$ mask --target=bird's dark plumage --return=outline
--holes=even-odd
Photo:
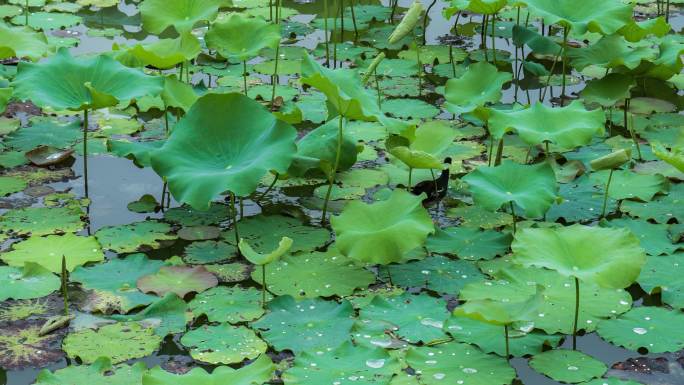
[[[423,181],[415,185],[411,190],[412,194],[416,195],[420,195],[421,193],[425,193],[427,197],[422,201],[425,206],[439,201],[445,197],[447,192],[450,173],[449,168],[452,162],[452,158],[446,158],[444,162],[445,163],[445,167],[438,178],[434,180]]]

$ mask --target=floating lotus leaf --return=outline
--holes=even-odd
[[[51,271],[57,273],[61,273],[62,261],[62,257],[66,257],[66,266],[68,271],[73,271],[76,267],[89,262],[95,262],[102,261],[104,257],[101,247],[94,237],[78,236],[72,233],[68,233],[62,236],[52,235],[44,237],[33,236],[24,241],[13,244],[11,251],[0,254],[0,258],[6,263],[11,266],[24,266],[25,263],[30,262],[37,263]]]
[[[355,346],[350,342],[346,342],[333,350],[317,352],[306,351],[296,357],[292,368],[288,369],[283,375],[283,380],[286,385],[291,384],[306,385],[355,383],[366,385],[381,384],[388,385],[393,376],[400,371],[401,366],[397,358],[389,355],[384,349]]]
[[[606,365],[602,362],[588,355],[578,351],[560,349],[558,350],[552,350],[536,355],[530,360],[529,365],[537,371],[557,381],[568,383],[576,383],[591,380],[592,378],[599,377],[606,373],[607,369]]]
[[[396,118],[405,119],[428,119],[433,118],[440,113],[440,109],[431,104],[419,99],[405,98],[398,98],[383,101],[382,106],[382,112],[390,115]]]
[[[330,219],[336,234],[336,245],[342,254],[360,262],[374,264],[385,264],[400,261],[406,253],[423,244],[428,235],[434,231],[434,226],[431,218],[422,205],[423,196],[415,196],[403,190],[395,190],[387,200],[369,205],[359,201],[353,201],[346,205],[342,213]]]
[[[512,75],[507,72],[499,72],[495,66],[486,62],[478,62],[469,66],[464,74],[458,78],[449,79],[446,84],[445,95],[447,101],[446,106],[447,110],[455,114],[461,114],[473,111],[479,107],[483,107],[488,103],[494,103],[500,101],[502,94],[501,89],[503,85],[512,80]]]
[[[141,4],[139,8],[142,18],[143,28],[147,31],[154,34],[159,34],[165,31],[169,27],[173,26],[178,33],[182,34],[191,31],[196,24],[203,21],[210,22],[214,20],[217,16],[219,7],[223,0],[144,0]]]
[[[236,247],[225,242],[215,241],[203,241],[201,242],[194,242],[186,247],[184,259],[187,263],[194,264],[199,264],[214,263],[224,261],[234,257],[237,253],[237,249]]]
[[[619,0],[609,0],[603,1],[598,4],[590,0],[525,0],[523,1],[529,8],[531,13],[542,17],[547,24],[559,24],[570,29],[574,35],[582,35],[588,31],[601,33],[605,35],[613,33],[628,23],[632,20],[632,7]]]
[[[445,324],[445,329],[456,341],[476,345],[485,352],[498,354],[500,356],[505,356],[506,350],[505,345],[505,341],[501,334],[502,329],[501,326],[461,316],[452,316]],[[542,352],[545,347],[555,347],[560,341],[562,336],[557,334],[553,335],[549,335],[542,332],[531,332],[513,328],[509,328],[509,350],[510,354],[516,357],[538,354]]]
[[[356,265],[349,259],[341,255],[334,249],[327,252],[314,252],[287,256],[281,260],[266,266],[266,280],[268,291],[277,295],[290,295],[296,298],[307,298],[351,295],[358,288],[364,288],[375,281],[375,277],[371,272]],[[252,272],[252,279],[261,285],[261,272],[259,268]]]
[[[419,125],[415,130],[410,130],[402,136],[391,136],[385,143],[386,147],[391,154],[413,169],[441,169],[444,165],[443,157],[456,137],[456,132],[450,125],[440,124],[437,120]]]
[[[144,357],[149,355],[159,348],[162,339],[154,333],[154,328],[145,328],[136,323],[117,323],[104,326],[97,330],[85,329],[68,335],[63,342],[63,349],[70,358],[74,359],[78,357],[84,363],[88,364],[93,363],[102,356],[110,358],[112,363],[120,363],[131,359]]]
[[[138,362],[132,365],[120,364],[122,365],[112,366],[110,358],[102,357],[96,360],[90,365],[73,365],[51,372],[48,370],[41,371],[38,375],[35,385],[62,385],[66,384],[75,385],[129,385],[134,383],[138,383],[146,370],[146,365],[142,362]]]
[[[211,203],[208,210],[198,210],[186,205],[169,209],[164,213],[164,217],[167,221],[179,224],[183,226],[191,226],[212,225],[217,224],[229,218],[229,209],[227,205],[216,203]]]
[[[542,217],[557,198],[558,185],[552,167],[547,163],[542,163],[531,165],[523,165],[510,161],[504,161],[500,166],[492,167],[486,167],[482,166],[462,179],[467,183],[476,203],[488,210],[494,211],[511,202],[523,209],[526,217]]]
[[[27,183],[22,178],[9,176],[0,176],[0,196],[6,196],[23,190],[27,187]]]
[[[263,175],[272,170],[281,173],[286,172],[296,150],[294,142],[296,131],[291,126],[278,120],[258,103],[240,94],[209,94],[197,100],[186,115],[176,125],[171,136],[163,146],[152,154],[152,166],[156,172],[167,179],[171,193],[178,201],[190,204],[194,209],[206,209],[215,197],[227,190],[239,196],[246,196],[255,191]],[[218,115],[230,117],[217,119]]]
[[[656,55],[656,51],[650,45],[629,43],[619,35],[613,34],[604,37],[597,42],[586,47],[569,49],[567,55],[574,67],[580,71],[591,65],[607,68],[616,68],[622,66],[632,70],[639,66],[642,61],[651,61],[655,59]]]
[[[220,17],[212,25],[205,37],[207,46],[211,49],[216,50],[222,57],[234,62],[243,62],[251,59],[257,56],[262,49],[269,48],[275,49],[280,42],[281,37],[279,24],[268,23],[265,19],[250,17],[242,13],[233,12],[224,17]]]
[[[171,227],[165,223],[153,221],[145,221],[125,225],[102,228],[95,233],[95,236],[104,248],[120,253],[129,252],[134,252],[144,247],[146,248],[157,249],[161,247],[160,241],[173,240],[177,239],[176,235],[169,234]]]
[[[666,178],[659,174],[653,175],[644,175],[638,174],[629,170],[616,170],[613,174],[608,194],[611,198],[619,200],[636,198],[646,202],[651,201],[656,194],[662,192],[666,192],[669,186]],[[609,175],[608,169],[590,174],[591,179],[597,186],[605,186]]]
[[[256,335],[253,331],[243,326],[237,327],[227,324],[220,324],[215,326],[205,325],[190,331],[183,336],[180,341],[186,347],[190,349],[191,356],[196,360],[213,364],[228,364],[241,362],[245,359],[254,359],[266,351],[267,345],[260,339]]]
[[[20,321],[13,323],[3,325],[0,329],[0,348],[3,353],[0,357],[0,368],[11,370],[18,370],[30,367],[44,367],[54,362],[63,358],[64,354],[59,348],[59,344],[62,337],[62,333],[56,332],[43,336],[39,335],[42,326],[41,322]]]
[[[64,123],[48,119],[31,119],[31,126],[23,127],[9,135],[5,140],[6,144],[15,149],[26,152],[44,145],[59,148],[70,148],[83,137],[80,131],[80,122],[76,121]]]
[[[47,40],[44,33],[40,32],[36,32],[29,28],[25,27],[7,27],[4,23],[0,23],[0,55],[0,59],[17,58],[28,58],[35,61],[46,55],[49,49]]]
[[[145,194],[135,201],[131,202],[127,205],[127,209],[132,212],[141,213],[149,213],[154,212],[160,208],[160,204],[153,195]]]
[[[436,385],[445,383],[463,381],[463,384],[476,385],[503,385],[510,384],[516,376],[515,370],[502,358],[486,354],[471,345],[453,342],[434,346],[412,347],[407,352],[406,361],[409,366],[416,371],[420,384],[429,385]]]
[[[250,243],[251,246],[258,252],[269,252],[277,248],[283,237],[291,238],[293,242],[289,252],[307,251],[311,251],[324,245],[330,240],[330,234],[328,230],[304,225],[300,220],[289,217],[277,215],[259,215],[241,219],[238,223],[239,235]],[[231,231],[223,235],[227,241],[234,242],[234,233]]]
[[[639,276],[638,281],[639,285],[647,292],[653,294],[660,293],[663,302],[675,308],[684,308],[684,282],[682,282],[681,277],[684,272],[684,265],[683,254],[677,253],[672,255],[655,257],[649,257]]]
[[[196,292],[200,293],[217,285],[218,281],[216,277],[201,266],[188,267],[184,266],[163,266],[155,273],[139,278],[137,282],[138,288],[145,293],[149,292],[153,292],[158,295],[162,296],[169,292],[177,294],[181,298],[187,294],[192,292]]]
[[[253,266],[251,265],[239,262],[233,262],[235,263],[219,264],[212,264],[204,265],[206,269],[217,276],[219,282],[240,282],[248,279]]]
[[[137,322],[144,326],[153,327],[156,334],[163,338],[169,335],[184,332],[191,317],[187,311],[187,305],[183,300],[173,293],[167,293],[165,296],[136,314],[122,315],[112,315],[111,318],[118,321],[129,322]]]
[[[558,55],[561,50],[561,46],[550,37],[544,36],[540,34],[536,30],[519,25],[514,25],[512,31],[512,39],[516,46],[521,47],[525,45],[529,46],[534,53],[545,55]]]
[[[674,244],[668,231],[668,226],[663,224],[653,224],[646,221],[633,219],[626,217],[616,219],[606,222],[607,226],[620,228],[621,227],[628,229],[639,238],[641,247],[645,250],[647,254],[652,255],[670,254],[679,249],[679,246]]]
[[[561,147],[569,149],[589,144],[595,135],[603,135],[604,131],[605,115],[601,109],[590,111],[586,110],[580,101],[574,101],[565,107],[553,108],[537,102],[529,109],[509,111],[492,110],[489,122],[490,131],[496,138],[500,138],[507,132],[512,131],[518,133],[521,139],[530,145],[538,145],[549,142]]]
[[[680,183],[672,186],[669,191],[668,195],[657,197],[653,200],[647,203],[627,200],[621,203],[621,211],[627,213],[632,216],[639,217],[645,219],[652,219],[658,223],[666,223],[674,217],[681,223],[684,219],[684,205],[682,205],[682,197],[684,193],[684,184]]]
[[[612,73],[602,78],[589,81],[580,94],[585,101],[598,103],[604,107],[611,107],[620,101],[631,97],[630,91],[636,84],[633,77],[618,73]]]
[[[452,295],[456,295],[464,285],[470,282],[480,280],[483,276],[474,264],[470,262],[459,260],[452,260],[442,256],[436,255],[422,260],[399,265],[394,265],[390,266],[393,285],[407,288],[424,287],[439,293],[448,293]],[[383,273],[383,277],[387,282],[390,278]],[[387,271],[382,268],[381,272]]]
[[[353,323],[353,309],[350,303],[346,301],[340,303],[318,299],[309,299],[297,301],[290,296],[285,295],[277,297],[268,303],[267,307],[269,311],[266,315],[252,325],[267,342],[276,350],[281,351],[286,349],[298,353],[303,352],[324,351],[335,348],[344,342],[350,340],[350,333]]]
[[[55,29],[62,29],[80,24],[83,20],[81,16],[66,13],[54,12],[32,12],[28,20],[28,27],[29,27],[35,30],[41,30],[45,31]],[[16,15],[11,20],[12,23],[18,25],[25,25],[25,15]]]
[[[73,58],[67,49],[60,49],[57,54],[39,63],[20,63],[17,74],[13,84],[15,97],[21,99],[29,99],[34,103],[43,108],[49,107],[55,110],[76,110],[97,109],[116,105],[121,101],[126,101],[149,95],[159,94],[163,87],[163,79],[145,75],[143,72],[125,67],[110,57],[103,55],[91,58]]]
[[[511,235],[497,231],[489,230],[482,231],[476,228],[462,227],[451,227],[443,229],[439,229],[427,239],[426,246],[429,251],[436,253],[449,254],[457,256],[461,259],[471,260],[484,259],[491,259],[499,255],[504,255],[509,248],[512,239]]]
[[[157,366],[145,373],[142,378],[142,385],[222,385],[226,384],[237,385],[249,385],[267,383],[272,377],[276,367],[267,355],[261,355],[255,361],[236,370],[228,366],[219,366],[209,373],[200,367],[195,368],[184,374],[173,374],[166,371]]]
[[[579,225],[573,225],[568,227],[553,228],[525,229],[516,234],[512,247],[515,262],[527,266],[536,266],[555,270],[565,276],[578,278],[583,281],[596,283],[603,287],[617,289],[627,287],[636,280],[643,265],[646,261],[644,250],[640,247],[639,240],[627,229],[604,228]],[[615,269],[620,269],[621,275],[614,274]]]
[[[377,296],[366,306],[361,309],[359,316],[361,320],[382,320],[391,325],[388,332],[392,332],[407,342],[415,343],[422,342],[426,344],[431,344],[446,339],[443,329],[443,324],[449,316],[446,306],[446,302],[441,299],[434,298],[426,294],[416,295],[405,293],[399,296],[385,297]]]
[[[248,288],[244,289],[238,286],[230,287],[219,286],[197,295],[189,304],[189,308],[192,312],[195,318],[197,318],[202,315],[206,315],[209,322],[228,322],[234,324],[256,320],[265,313],[261,305],[261,291],[254,288]]]
[[[4,301],[8,299],[28,299],[44,297],[56,290],[60,287],[60,279],[42,266],[31,262],[26,262],[22,268],[7,266],[0,266],[0,286],[5,287],[0,294],[0,301]]]
[[[85,226],[81,219],[81,212],[66,208],[33,207],[8,211],[0,217],[0,230],[18,235],[31,235],[38,236],[66,232],[77,232]]]
[[[603,194],[600,187],[595,186],[587,176],[583,176],[570,183],[560,185],[559,195],[563,201],[557,205],[553,205],[546,214],[546,219],[553,221],[562,218],[569,222],[578,222],[598,218],[601,214]],[[616,200],[609,198],[607,205],[607,213],[613,212],[617,210],[618,205]]]
[[[190,227],[184,227],[179,230],[177,234],[180,239],[188,241],[193,241],[215,239],[219,237],[221,232],[220,228],[215,226],[194,226]]]
[[[643,348],[647,349],[649,353],[658,353],[680,351],[684,346],[684,334],[679,326],[684,319],[684,315],[679,310],[670,310],[658,307],[645,306],[633,309],[617,318],[600,322],[597,332],[602,338],[612,343],[634,351]]]

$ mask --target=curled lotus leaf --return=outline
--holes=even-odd
[[[282,237],[276,249],[266,253],[260,253],[256,252],[244,238],[241,238],[238,247],[245,258],[250,262],[256,265],[267,265],[279,259],[291,249],[293,241],[290,237]]]
[[[3,23],[0,23],[0,59],[17,58],[28,58],[35,61],[41,58],[47,54],[49,50],[48,42],[43,32],[38,32],[26,27],[9,27]]]
[[[270,23],[260,18],[250,17],[242,13],[233,12],[224,17],[219,17],[212,25],[205,37],[207,45],[210,49],[214,49],[223,57],[234,62],[241,62],[249,60],[259,55],[259,52],[266,48],[274,49],[280,42],[281,37],[279,24]]]
[[[495,66],[486,62],[478,62],[469,66],[461,77],[449,79],[446,84],[445,95],[447,101],[446,106],[447,110],[453,113],[460,114],[470,112],[479,107],[483,107],[488,103],[494,103],[499,101],[502,96],[501,87],[512,79],[512,75],[506,72],[499,72]]]

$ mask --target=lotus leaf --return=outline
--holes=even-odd
[[[470,262],[458,260],[454,260],[438,255],[423,260],[395,266],[391,266],[391,271],[392,283],[398,286],[407,288],[424,287],[439,293],[448,293],[452,295],[456,295],[464,285],[470,282],[479,280],[483,277],[479,270]],[[384,273],[382,278],[389,278]]]
[[[383,101],[381,110],[383,112],[400,119],[428,119],[433,118],[440,113],[439,109],[431,104],[419,99],[403,98],[399,98],[397,99],[391,99]]]
[[[684,315],[679,311],[656,307],[645,306],[633,309],[617,318],[600,322],[597,332],[602,338],[612,343],[635,351],[642,348],[646,349],[651,353],[658,353],[680,351],[684,346],[684,335],[678,326],[684,319]]]
[[[9,211],[0,217],[0,230],[18,235],[29,235],[39,236],[57,233],[70,232],[77,232],[83,228],[84,224],[81,220],[81,212],[66,208],[33,207]]]
[[[236,327],[229,324],[220,324],[215,326],[205,325],[190,331],[183,336],[180,341],[186,347],[190,349],[191,356],[196,360],[213,364],[228,364],[241,362],[245,359],[254,359],[266,351],[267,345],[260,339],[256,335],[253,331],[242,326]]]
[[[0,176],[0,196],[6,196],[23,190],[27,187],[27,183],[22,178],[9,176]]]
[[[659,292],[663,302],[677,308],[684,308],[684,287],[680,279],[684,265],[681,260],[683,255],[679,252],[672,255],[657,257],[649,257],[638,279],[639,285],[647,292],[654,294]]]
[[[602,376],[608,370],[605,364],[586,354],[577,351],[560,349],[562,350],[552,350],[536,355],[530,360],[529,365],[537,371],[557,381],[572,383],[587,381],[593,378]]]
[[[131,48],[127,49],[116,56],[117,60],[132,67],[150,66],[161,69],[167,69],[175,67],[177,65],[193,59],[201,52],[200,42],[192,35],[188,33],[174,39],[161,39],[153,43],[144,45],[137,44]],[[115,45],[114,50],[115,52],[121,48]]]
[[[590,0],[524,0],[532,13],[542,17],[547,24],[558,24],[569,29],[576,35],[582,35],[588,31],[600,33],[607,35],[616,31],[632,20],[632,7],[618,0],[611,0],[603,1],[598,4]]]
[[[198,210],[186,205],[169,209],[164,213],[164,217],[167,221],[185,226],[190,226],[213,225],[223,221],[229,216],[229,209],[226,205],[218,203],[211,203],[208,210]]]
[[[163,84],[162,79],[146,75],[140,71],[125,67],[111,58],[103,55],[86,59],[72,57],[67,49],[60,49],[57,54],[40,63],[20,63],[17,74],[13,84],[15,96],[20,99],[29,99],[34,103],[43,108],[49,107],[55,110],[76,110],[97,109],[115,105],[120,101],[126,101],[149,95],[159,94],[162,90]]]
[[[22,268],[7,266],[0,266],[0,286],[5,287],[0,294],[0,301],[4,301],[8,299],[28,299],[44,297],[56,290],[60,287],[60,279],[42,266],[31,262],[26,262]]]
[[[142,385],[223,385],[229,383],[232,385],[249,385],[265,383],[270,380],[276,368],[273,363],[267,355],[262,355],[252,363],[244,366],[236,370],[228,366],[219,366],[209,373],[200,367],[195,368],[184,374],[172,374],[158,367],[156,367],[145,373],[142,378]]]
[[[215,241],[204,241],[200,242],[194,242],[186,247],[184,259],[187,263],[194,264],[203,264],[221,262],[231,258],[237,254],[237,249],[236,247],[225,242]]]
[[[304,225],[300,220],[290,217],[275,215],[260,215],[241,219],[238,224],[240,236],[249,242],[252,247],[258,252],[269,252],[277,248],[283,237],[287,237],[293,240],[292,246],[289,252],[307,251],[311,251],[322,246],[329,241],[330,235],[327,230]],[[227,241],[231,242],[233,234],[223,234]]]
[[[146,248],[157,249],[161,247],[160,241],[176,240],[176,235],[169,234],[171,227],[166,223],[151,221],[144,221],[120,226],[106,227],[102,228],[95,233],[95,236],[103,247],[110,250],[121,253],[126,252],[134,252],[144,247]]]
[[[53,29],[61,29],[77,25],[82,22],[82,17],[80,16],[67,13],[53,12],[32,12],[28,20],[28,27],[35,30],[43,30],[45,31]],[[10,19],[13,24],[20,25],[25,25],[25,15],[18,15]]]
[[[605,68],[616,68],[622,66],[632,70],[639,66],[642,61],[651,61],[655,59],[656,55],[655,50],[648,45],[642,44],[635,44],[629,43],[617,34],[613,34],[604,37],[597,42],[586,47],[569,49],[567,55],[574,67],[580,71],[591,65],[598,66]]]
[[[110,359],[106,357],[101,357],[96,360],[90,365],[69,366],[52,372],[45,370],[41,371],[38,375],[35,385],[62,385],[66,384],[75,385],[129,385],[134,383],[138,383],[146,370],[146,366],[143,362],[139,362],[132,365],[121,364],[113,367]]]
[[[400,261],[406,253],[423,244],[428,235],[434,231],[434,226],[428,213],[422,206],[422,196],[414,196],[402,190],[395,190],[387,200],[375,203],[371,205],[358,201],[349,202],[340,215],[331,219],[332,226],[336,234],[336,244],[342,254],[360,262],[375,264],[385,264]]]
[[[0,50],[0,59],[17,58],[28,58],[35,61],[41,58],[47,54],[49,49],[47,40],[45,36],[42,32],[36,32],[29,28],[25,27],[7,27],[4,23],[0,23]]]
[[[551,38],[541,35],[535,30],[518,25],[514,25],[512,31],[512,39],[516,46],[521,47],[525,45],[529,46],[533,52],[544,55],[558,55],[562,47]]]
[[[473,111],[479,107],[483,107],[488,103],[494,103],[500,101],[502,94],[501,89],[504,84],[512,80],[512,75],[506,72],[499,72],[495,66],[486,62],[479,62],[470,65],[462,76],[458,78],[449,79],[446,84],[445,95],[447,101],[446,106],[447,110],[455,114],[461,114]]]
[[[668,232],[668,226],[663,224],[653,224],[649,222],[641,220],[629,219],[625,217],[618,219],[614,219],[606,223],[608,226],[620,228],[621,227],[628,229],[639,238],[641,246],[649,255],[653,255],[670,254],[679,249],[679,246],[674,244]]]
[[[508,3],[508,0],[452,0],[451,6],[458,10],[467,10],[476,13],[486,15],[490,15],[495,14],[505,7]]]
[[[560,185],[559,195],[562,197],[562,202],[557,205],[553,205],[547,213],[546,218],[553,221],[562,218],[569,222],[574,222],[587,221],[599,217],[601,213],[603,195],[600,188],[594,185],[587,176],[583,176],[570,183]],[[607,213],[616,212],[618,204],[616,200],[608,198],[607,207]]]
[[[684,146],[676,147],[673,146],[671,151],[669,151],[661,144],[656,142],[652,144],[652,150],[655,155],[660,159],[666,162],[674,167],[681,172],[684,172]]]
[[[589,144],[595,135],[603,135],[604,131],[605,115],[601,109],[590,111],[586,110],[580,101],[574,101],[565,107],[555,108],[547,106],[542,103],[536,103],[530,108],[522,110],[507,111],[493,110],[489,121],[490,129],[494,137],[501,138],[506,132],[511,131],[518,133],[521,139],[530,145],[538,145],[548,142],[567,149],[571,149]]]
[[[485,259],[487,260],[506,253],[509,248],[512,238],[509,234],[491,230],[482,231],[476,228],[462,227],[450,227],[443,229],[439,229],[427,239],[426,246],[428,250],[434,253],[452,254],[462,259],[470,260]]]
[[[434,346],[412,347],[407,352],[406,361],[409,366],[416,371],[421,384],[428,385],[435,385],[447,383],[443,380],[455,382],[461,381],[465,384],[476,385],[503,385],[511,383],[516,376],[515,370],[507,364],[505,359],[486,354],[471,345],[454,342]]]
[[[29,367],[44,367],[62,358],[65,354],[58,348],[63,333],[57,332],[42,336],[39,334],[42,326],[41,322],[19,321],[20,322],[2,325],[0,336],[0,348],[3,353],[0,357],[0,368],[11,370],[17,370]]]
[[[189,304],[189,308],[192,312],[195,318],[197,318],[202,315],[206,315],[209,322],[227,322],[234,324],[256,320],[264,314],[264,310],[261,306],[261,292],[253,288],[227,287],[219,286],[197,295]]]
[[[632,77],[618,73],[612,73],[600,79],[594,80],[587,82],[586,86],[582,91],[581,96],[585,101],[598,103],[604,107],[611,107],[620,101],[631,97],[630,89],[635,86],[635,82]]]
[[[340,303],[318,299],[308,299],[297,301],[289,295],[277,297],[266,305],[269,311],[263,318],[251,324],[267,342],[277,351],[290,350],[294,353],[332,350],[346,341],[350,341],[350,333],[353,323],[353,309],[350,303],[346,301]]]
[[[162,339],[154,333],[153,328],[145,328],[136,323],[117,323],[104,326],[97,330],[85,329],[68,335],[63,342],[63,349],[70,358],[74,359],[78,357],[84,363],[88,364],[96,362],[102,356],[110,358],[111,363],[120,363],[131,359],[143,357],[151,354],[159,348]]]
[[[259,52],[266,48],[270,48],[275,49],[280,42],[281,37],[279,25],[266,22],[265,20],[258,18],[253,18],[241,13],[230,13],[225,17],[219,17],[215,23],[213,23],[206,36],[206,41],[207,45],[210,49],[214,49],[223,57],[234,62],[243,62],[258,56]]]
[[[191,31],[196,24],[203,21],[210,22],[217,16],[219,7],[223,0],[144,0],[139,7],[142,18],[143,28],[150,33],[158,34],[164,32],[168,27],[173,26],[177,32],[181,34]]]
[[[632,199],[636,198],[646,202],[651,201],[656,194],[668,191],[668,186],[667,179],[661,175],[643,175],[637,174],[629,170],[618,170],[613,173],[608,195],[612,198],[620,200],[623,199]],[[605,186],[609,174],[608,170],[596,172],[591,174],[590,178],[596,185]]]
[[[652,18],[641,21],[632,20],[617,32],[630,42],[639,42],[649,35],[654,35],[657,37],[663,37],[671,30],[671,26],[667,22],[665,17],[661,16],[660,17]]]
[[[680,183],[672,186],[668,195],[664,196],[658,197],[648,203],[632,201],[624,201],[621,206],[622,211],[636,217],[647,219],[652,219],[659,223],[666,223],[674,217],[681,223],[684,219],[684,205],[682,205],[682,197],[684,193],[684,184]]]
[[[141,141],[133,142],[122,140],[107,140],[107,146],[109,151],[116,156],[125,157],[132,160],[136,166],[142,168],[151,166],[150,156],[153,151],[159,149],[164,144],[164,140],[146,141]]]
[[[180,266],[163,266],[155,273],[138,278],[137,285],[142,292],[153,292],[158,295],[162,296],[169,292],[177,294],[181,298],[187,294],[193,292],[200,293],[217,285],[218,281],[216,277],[201,266],[190,267]]]
[[[184,227],[179,230],[177,234],[180,239],[189,241],[193,241],[215,239],[219,237],[221,231],[219,227],[213,226],[194,226],[190,227]]]
[[[12,133],[5,139],[5,143],[11,147],[25,152],[32,150],[40,146],[50,146],[58,148],[69,148],[80,140],[82,134],[79,132],[80,122],[76,121],[68,123],[63,123],[52,120],[36,119],[32,119],[30,126],[24,127]]]
[[[78,236],[70,233],[60,236],[56,235],[52,235],[44,237],[33,236],[24,241],[13,244],[11,251],[0,254],[0,258],[6,263],[11,266],[24,266],[25,263],[30,262],[37,263],[51,271],[57,273],[61,272],[62,264],[62,256],[66,258],[67,271],[72,271],[77,267],[89,262],[93,262],[102,261],[104,257],[102,250],[97,240],[93,237]]]
[[[167,179],[171,193],[178,201],[189,204],[196,209],[208,209],[212,199],[227,190],[239,196],[246,196],[255,191],[262,176],[272,170],[281,173],[286,171],[296,150],[294,139],[296,135],[294,128],[278,120],[256,102],[240,94],[208,94],[198,100],[176,125],[171,136],[161,148],[153,153],[151,159],[154,170]],[[231,119],[215,119],[227,114]]]

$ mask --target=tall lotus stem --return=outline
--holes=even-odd
[[[504,144],[504,138],[502,135],[502,137],[499,141],[497,149],[497,152],[494,165],[497,166],[501,164],[503,154]]]
[[[328,37],[329,32],[328,25],[328,0],[324,0],[323,2],[324,6],[324,23],[325,45],[325,66],[329,68],[330,66],[329,40],[329,35]]]
[[[340,25],[341,41],[344,41],[344,8],[345,10],[344,4],[344,0],[340,0],[340,15],[341,21]]]
[[[378,106],[382,105],[381,104],[381,93],[377,73],[377,68],[380,63],[385,57],[385,53],[381,51],[374,59],[368,67],[362,79],[362,84],[366,85],[372,73],[375,79],[375,83],[377,94],[377,98]]]
[[[377,73],[377,69],[374,69],[374,77],[377,95],[377,99],[378,107],[381,107],[382,99],[382,95],[380,87]]]
[[[356,42],[358,39],[358,32],[357,23],[355,15],[355,9],[354,0],[350,0],[350,4],[352,20],[354,31],[354,41]]]
[[[232,218],[231,217],[234,228],[234,232],[236,245],[239,244],[240,240],[237,221],[237,210],[235,206],[235,194],[231,192],[230,195],[230,210]],[[239,253],[239,248],[238,251]]]
[[[343,116],[339,114],[338,139],[336,153],[335,162],[328,178],[329,180],[329,185],[326,194],[323,207],[321,223],[324,225],[327,224],[327,217],[326,219],[327,209],[331,193],[335,180],[336,173],[339,166],[340,159],[341,155],[343,138]]]
[[[496,67],[497,63],[496,48],[496,44],[495,27],[496,22],[496,18],[497,14],[496,13],[492,15],[491,22],[491,32],[492,36],[491,37],[492,45],[493,63]]]
[[[573,350],[576,350],[577,345],[576,341],[578,325],[579,312],[580,300],[580,285],[579,281],[577,277],[575,277],[575,310],[573,328],[573,340],[572,344],[573,346]]]
[[[632,138],[637,151],[639,161],[643,160],[638,140],[633,128],[633,124],[632,116],[629,111],[631,104],[631,98],[626,98],[624,105],[624,125],[627,130]]]
[[[88,122],[88,110],[86,109],[84,110],[83,125],[83,157],[84,179],[84,185],[85,195],[87,199],[89,197],[88,176],[87,157],[88,159],[87,146]]]
[[[513,201],[510,201],[509,204],[510,209],[512,218],[513,235],[514,234],[517,232],[517,220]]]
[[[562,54],[563,58],[565,56],[564,51],[564,47],[565,46],[561,47],[557,55],[555,55],[554,60],[549,73],[546,80],[546,84],[544,89],[540,96],[539,101],[542,103],[546,95],[547,90],[550,86],[550,80],[552,75],[554,71],[559,58],[560,58]]]
[[[244,93],[246,97],[247,95],[247,67],[246,60],[243,60],[243,81]]]
[[[255,203],[257,203],[257,204],[271,191],[277,182],[278,180],[279,175],[277,172],[274,176],[274,180],[262,194],[261,193],[257,199],[256,197]]]
[[[412,172],[413,168],[409,167],[408,178],[407,192],[411,190],[412,180]]]
[[[414,39],[416,51],[417,67],[418,67],[417,72],[418,70],[418,92],[419,96],[422,96],[422,73],[423,71],[422,64],[420,56],[420,47],[417,40],[414,34]]]
[[[398,4],[398,0],[393,0],[392,3],[392,8],[390,16],[390,23],[393,24],[394,24],[394,18]]]
[[[430,10],[433,8],[436,3],[437,0],[433,0],[428,7],[424,15],[423,20],[423,29],[422,44],[425,45],[427,44],[426,39],[427,24]]]
[[[509,325],[507,324],[504,325],[505,344],[505,348],[506,360],[510,362],[510,357],[509,338]]]
[[[67,316],[69,315],[68,298],[68,271],[66,265],[66,258],[64,254],[62,258],[61,271],[61,290],[63,298],[64,304],[64,315]]]
[[[272,92],[271,101],[270,105],[272,110],[273,110],[276,93],[276,87],[279,82],[278,69],[279,59],[279,55],[280,41],[279,39],[277,47],[276,45],[274,72],[271,80],[272,84]],[[277,0],[277,9],[280,7],[281,1]],[[279,25],[279,17],[276,17],[275,23]]]
[[[563,49],[562,66],[562,87],[561,98],[565,98],[566,84],[566,56],[567,51],[566,46],[567,46],[568,38],[569,31],[567,27],[564,27],[563,32],[563,44],[562,51]],[[561,102],[562,104],[562,99]]]
[[[273,19],[273,0],[269,0],[269,21],[272,21]]]
[[[337,41],[336,37],[337,29],[337,20],[339,8],[336,1],[335,0],[333,7],[334,11],[333,22],[331,37],[333,40],[333,68],[336,69],[337,67]]]
[[[608,197],[609,195],[609,189],[613,174],[614,170],[615,169],[610,169],[608,178],[605,189],[604,197],[600,219],[604,218],[606,213]]]
[[[29,16],[29,0],[26,0],[25,3],[24,11],[25,17],[25,25],[28,26]]]
[[[488,15],[484,15],[483,17],[481,29],[481,48],[484,52],[485,60],[487,62],[489,61],[488,56],[486,37],[486,28],[487,30],[489,16]]]
[[[666,21],[667,22],[669,23],[670,4],[670,0],[667,0],[666,5],[665,15]]]
[[[262,305],[262,309],[265,309],[266,303],[266,293],[267,289],[266,278],[266,266],[264,263],[261,267],[262,277],[262,299],[261,303]]]

